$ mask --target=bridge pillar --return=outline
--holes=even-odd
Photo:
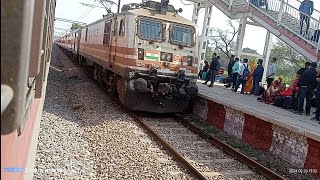
[[[243,41],[245,33],[246,26],[247,22],[247,18],[243,18],[240,20],[238,33],[237,38],[235,50],[235,56],[240,58],[242,51]]]
[[[201,3],[194,3],[193,9],[192,22],[195,22],[193,23],[197,24],[199,15],[199,12],[201,8]]]
[[[202,33],[199,39],[199,51],[198,49],[199,57],[199,67],[201,70],[204,63],[206,50],[206,49],[208,41],[210,25],[212,10],[212,6],[207,4],[201,3],[194,3],[194,7],[192,21],[195,23],[197,23],[199,12],[199,11],[201,8],[205,8],[205,12],[203,24]]]
[[[270,54],[272,46],[272,42],[273,36],[270,31],[267,31],[265,43],[264,50],[263,54],[264,60],[263,64],[264,70],[262,81],[262,83],[266,83],[266,76],[268,68],[268,66],[270,58]]]

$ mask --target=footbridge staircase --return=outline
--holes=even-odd
[[[299,7],[301,2],[297,0],[267,0],[267,4],[261,7],[256,6],[248,0],[187,0],[196,4],[203,3],[216,7],[231,19],[237,19],[248,18],[266,29],[271,33],[289,45],[304,56],[311,61],[315,62],[320,60],[320,39],[318,42],[313,38],[314,32],[320,28],[320,11],[315,6],[313,13],[310,18],[310,26],[308,34],[304,33],[300,34],[300,16]],[[306,26],[304,23],[304,28],[303,32],[305,32]]]

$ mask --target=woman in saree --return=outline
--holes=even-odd
[[[253,79],[252,74],[254,71],[256,67],[256,64],[254,60],[252,60],[254,59],[250,60],[249,64],[250,70],[250,76],[248,80],[244,89],[244,93],[250,93],[253,85]]]
[[[276,96],[282,92],[283,90],[284,92],[285,87],[281,84],[282,80],[281,78],[274,80],[269,88],[263,92],[260,99],[261,101],[266,103],[269,104],[273,104]]]

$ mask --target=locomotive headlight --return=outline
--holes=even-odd
[[[172,62],[173,58],[173,54],[171,53],[162,52],[161,51],[160,56],[161,61],[165,61]]]
[[[166,61],[166,53],[162,52],[161,51],[160,56],[161,61]]]
[[[173,57],[172,53],[168,53],[166,57],[166,58],[168,62],[172,62]]]
[[[193,60],[193,56],[187,56],[187,66],[192,66]]]
[[[143,60],[144,58],[144,49],[140,48],[138,48],[138,58],[139,60]]]

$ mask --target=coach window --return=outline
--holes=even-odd
[[[124,26],[124,21],[123,18],[120,22],[119,35],[120,36],[124,36],[125,34],[125,26],[124,28],[125,24]]]

